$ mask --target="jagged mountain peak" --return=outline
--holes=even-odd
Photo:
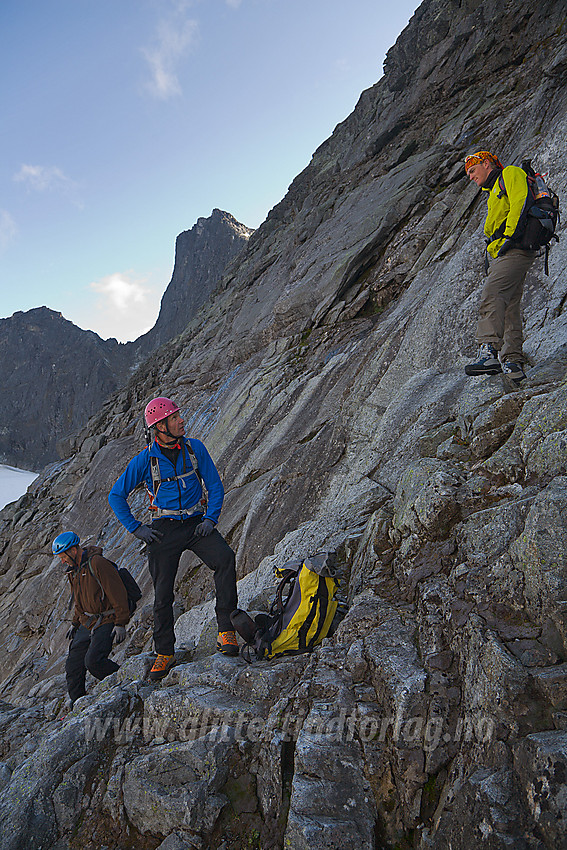
[[[60,313],[44,306],[24,312],[19,311],[9,318],[0,320],[0,355],[4,363],[10,363],[12,368],[3,370],[0,382],[4,402],[0,411],[0,457],[4,463],[37,469],[56,458],[55,443],[63,435],[81,427],[85,420],[85,413],[96,410],[101,400],[114,391],[129,372],[124,350],[115,340],[102,340],[96,333],[80,329]]]
[[[163,296],[157,321],[151,330],[132,344],[138,359],[144,356],[182,331],[208,300],[219,283],[228,263],[244,250],[253,231],[236,220],[230,213],[214,208],[212,214],[206,218],[200,217],[192,228],[179,234],[176,239],[174,268],[172,278]]]

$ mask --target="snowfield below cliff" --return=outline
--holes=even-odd
[[[0,465],[0,509],[11,502],[15,501],[21,497],[26,491],[29,486],[37,476],[37,473],[17,468],[4,465]]]

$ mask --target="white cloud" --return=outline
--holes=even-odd
[[[18,172],[13,177],[14,181],[23,183],[31,190],[39,192],[45,192],[52,191],[59,192],[67,196],[76,205],[80,207],[83,206],[78,199],[78,184],[64,174],[62,170],[56,166],[47,166],[23,164]]]
[[[198,37],[198,24],[196,20],[183,18],[184,3],[178,7],[178,13],[172,19],[159,21],[155,46],[143,48],[142,52],[149,66],[151,74],[147,87],[151,94],[160,99],[166,100],[182,93],[181,87],[177,73],[178,64],[186,52],[195,45]]]
[[[22,182],[28,185],[28,187],[37,191],[44,191],[66,185],[69,181],[60,169],[54,166],[49,167],[28,165],[24,164],[18,173],[12,178],[17,182]]]
[[[4,210],[0,210],[0,250],[4,250],[13,240],[16,234],[17,230],[14,220],[8,212]]]
[[[115,273],[105,277],[98,281],[91,282],[90,287],[96,292],[102,294],[109,304],[111,308],[123,312],[130,309],[134,305],[143,304],[147,296],[149,290],[143,286],[144,280],[139,280],[129,279],[130,272],[125,273]]]
[[[94,307],[89,312],[86,326],[94,330],[103,338],[114,337],[120,341],[133,340],[151,328],[156,321],[161,295],[161,287],[148,285],[148,278],[138,278],[130,271],[111,274],[89,284],[89,288],[98,295]],[[79,320],[80,326],[85,325]]]
[[[226,0],[227,7],[228,6],[232,8],[237,9],[241,6],[242,0]]]

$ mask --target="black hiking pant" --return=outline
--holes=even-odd
[[[96,678],[101,680],[119,669],[119,665],[108,658],[112,648],[113,641],[112,634],[115,624],[107,623],[99,626],[91,631],[83,626],[79,627],[70,645],[65,667],[68,693],[72,704],[80,697],[86,694],[85,682],[87,669]]]
[[[202,520],[201,516],[180,520],[163,518],[152,521],[152,528],[164,533],[162,539],[148,546],[149,569],[154,585],[154,642],[156,653],[164,655],[173,655],[175,642],[173,609],[175,580],[182,551],[193,551],[214,573],[216,596],[216,614],[219,631],[234,630],[229,616],[237,606],[235,554],[219,532],[215,528],[209,536],[203,537],[195,534],[196,527]]]

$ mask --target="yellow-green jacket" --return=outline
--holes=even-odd
[[[483,188],[483,191],[488,192],[488,211],[484,226],[485,235],[490,239],[494,234],[498,234],[496,238],[488,244],[487,251],[493,258],[497,257],[500,250],[506,239],[520,239],[524,229],[528,206],[528,186],[526,174],[523,169],[515,166],[506,166],[501,173],[506,189],[506,193],[501,192],[500,181],[498,177],[491,188]],[[498,231],[505,223],[505,229]]]

